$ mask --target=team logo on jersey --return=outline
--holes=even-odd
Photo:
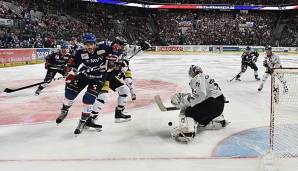
[[[89,56],[86,52],[85,54],[81,54],[81,58],[84,59],[89,59]]]
[[[105,50],[98,50],[97,53],[97,55],[101,55],[105,53]]]

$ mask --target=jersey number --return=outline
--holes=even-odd
[[[216,81],[214,79],[210,79],[209,84],[213,85],[212,84],[213,84],[214,87],[216,90],[220,90],[221,92],[221,90],[218,84],[214,82]],[[208,76],[208,78],[206,78],[207,76],[204,78],[208,79],[210,77]]]

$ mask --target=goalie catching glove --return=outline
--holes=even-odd
[[[171,98],[171,104],[178,108],[184,108],[190,106],[191,102],[190,104],[191,94],[189,93],[178,93],[174,94]]]

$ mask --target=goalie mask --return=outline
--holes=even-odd
[[[193,78],[197,75],[201,73],[203,73],[202,69],[200,69],[202,68],[196,65],[191,65],[189,69],[189,73],[188,71],[189,77]]]

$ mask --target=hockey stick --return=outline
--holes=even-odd
[[[241,71],[230,80],[228,81],[231,82],[241,73],[241,72]]]
[[[157,96],[154,96],[155,103],[157,104],[160,110],[164,112],[167,111],[175,110],[179,110],[179,108],[175,107],[168,107],[164,106],[164,105],[159,95],[155,95]]]
[[[135,56],[140,52],[142,51],[142,48],[140,49],[134,54],[127,59],[129,59],[133,58]]]
[[[155,102],[161,111],[165,112],[166,111],[178,110],[181,108],[173,107],[175,106],[171,107],[166,107],[163,103],[159,95],[158,95],[154,96],[154,98]],[[229,100],[228,102],[226,99],[224,103],[229,103]]]
[[[22,87],[15,89],[6,88],[1,92],[10,93],[18,91],[29,88],[37,86],[42,84],[51,82],[52,81],[60,80],[66,77],[57,77],[59,78],[54,78],[49,81],[45,81],[37,83]]]

